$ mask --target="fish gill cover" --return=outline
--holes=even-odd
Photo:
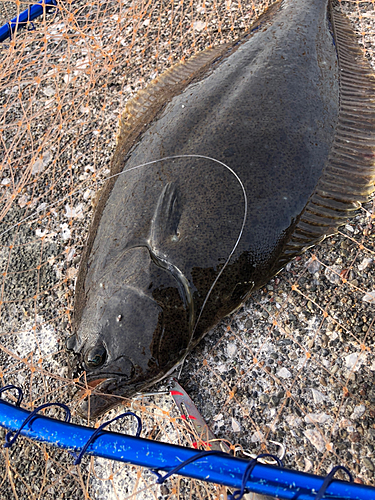
[[[71,331],[75,278],[99,191],[109,173],[109,164],[115,147],[117,121],[128,100],[171,65],[205,48],[238,38],[270,3],[266,1],[90,1],[64,2],[0,45],[1,147],[0,204],[0,377],[2,386],[13,382],[25,391],[25,407],[31,409],[45,402],[68,402],[77,423],[83,421],[74,411],[89,389],[84,378],[72,381],[68,376],[65,342]],[[324,475],[336,464],[346,465],[358,480],[374,485],[375,458],[374,319],[375,306],[373,205],[369,203],[337,234],[287,265],[280,274],[252,296],[238,312],[222,321],[188,357],[180,380],[217,436],[256,454],[275,450],[272,440],[283,444],[286,450],[285,466]],[[0,498],[12,499],[93,498],[217,498],[223,489],[195,481],[172,477],[164,486],[156,486],[154,476],[145,470],[87,457],[78,469],[68,454],[21,437],[16,447],[0,451]],[[187,431],[169,396],[149,396],[133,403],[133,408],[143,419],[143,437],[190,446],[198,438]],[[375,2],[341,2],[339,7],[348,14],[367,58],[374,65]],[[28,7],[28,3],[0,1],[0,26]],[[134,432],[135,423],[114,424],[113,429]],[[130,407],[130,401],[122,398],[122,410]],[[48,415],[63,416],[51,409]]]

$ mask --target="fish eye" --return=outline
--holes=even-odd
[[[106,349],[105,349],[103,345],[99,345],[94,347],[87,352],[85,356],[85,363],[88,367],[93,368],[97,368],[103,365],[106,359],[107,355]]]

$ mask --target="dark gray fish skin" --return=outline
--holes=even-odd
[[[92,231],[93,236],[82,262],[77,285],[80,294],[75,305],[75,334],[68,346],[82,362],[90,383],[105,393],[131,397],[135,392],[146,388],[169,372],[211,327],[241,304],[253,290],[265,284],[291,258],[303,249],[298,247],[286,255],[285,248],[292,238],[299,218],[321,178],[333,144],[339,113],[339,87],[337,54],[328,25],[327,0],[288,0],[281,3],[259,28],[178,95],[172,98],[130,151],[122,151],[125,173],[118,177]],[[95,417],[112,407],[119,399],[97,395],[90,398],[90,415]],[[169,158],[176,155],[201,155],[212,158]],[[244,222],[245,206],[243,188],[247,196],[247,215]],[[239,244],[235,247],[243,222],[244,228]],[[156,160],[161,161],[139,168],[134,167]],[[220,273],[219,279],[210,294],[211,287]],[[316,242],[316,238],[307,241],[308,246]],[[226,164],[232,171],[212,159]]]

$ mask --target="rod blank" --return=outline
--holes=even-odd
[[[112,432],[103,431],[87,449],[88,454],[166,472],[199,453],[194,449],[159,442]],[[308,474],[270,465],[256,464],[246,487],[252,492],[284,499],[313,500],[324,481],[324,477]],[[31,439],[76,452],[80,451],[95,430],[91,428],[68,423],[43,416],[37,415],[22,429],[21,434]],[[235,457],[210,455],[199,459],[181,469],[178,474],[192,478],[220,484],[237,489],[241,488],[242,476],[249,462]],[[331,499],[352,500],[369,500],[375,498],[375,488],[345,481],[335,480],[327,487],[326,496]],[[17,431],[30,413],[0,399],[0,426],[12,431]]]

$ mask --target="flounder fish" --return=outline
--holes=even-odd
[[[96,417],[117,404],[119,395],[129,397],[147,388],[170,372],[217,322],[240,306],[254,290],[262,286],[291,259],[336,230],[374,190],[375,165],[374,161],[375,79],[347,19],[333,2],[325,0],[283,0],[276,3],[254,24],[250,32],[234,44],[209,49],[174,67],[159,77],[128,104],[121,118],[117,147],[111,165],[113,175],[102,192],[81,263],[76,288],[73,333],[66,346],[73,352],[71,366],[72,373],[84,368],[92,393],[89,404],[91,417]],[[88,412],[86,401],[80,410]]]

